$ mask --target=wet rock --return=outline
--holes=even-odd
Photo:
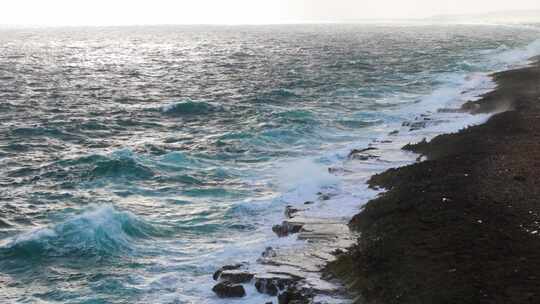
[[[319,197],[319,199],[324,201],[325,200],[329,200],[333,197],[331,196],[336,196],[328,193],[318,192],[317,194]]]
[[[246,294],[245,290],[243,286],[238,284],[234,284],[229,282],[222,282],[215,285],[212,289],[212,290],[218,297],[223,298],[237,298],[244,297]]]
[[[369,154],[364,154],[362,155],[355,155],[350,159],[365,161],[373,159],[377,159],[381,157],[375,155]]]
[[[255,286],[258,292],[272,296],[277,296],[280,292],[293,285],[295,281],[292,277],[272,277],[270,278],[256,278],[255,282]]]
[[[232,283],[238,284],[242,283],[246,283],[250,282],[253,278],[254,274],[248,272],[237,270],[225,270],[227,271],[222,271],[219,277],[220,280],[226,281]]]
[[[262,257],[265,258],[272,258],[277,256],[277,254],[275,250],[271,247],[267,247],[263,253],[262,252]]]
[[[335,168],[331,167],[327,169],[329,170],[328,171],[330,174],[335,173],[341,172],[344,170],[341,168]]]
[[[379,158],[380,157],[366,152],[370,151],[377,150],[379,149],[372,147],[368,147],[370,148],[362,149],[355,149],[350,152],[348,156],[349,159],[354,160],[366,160]]]
[[[217,270],[213,275],[213,279],[217,281],[220,277],[223,271],[233,270],[237,270],[243,267],[245,265],[241,264],[235,264],[233,265],[226,265]]]
[[[284,213],[287,218],[293,218],[295,214],[301,211],[300,209],[295,208],[291,206],[286,206]]]
[[[298,223],[294,223],[286,221],[285,221],[280,225],[275,225],[272,227],[272,231],[278,235],[279,237],[283,237],[287,236],[291,234],[299,233],[302,230],[303,224]]]
[[[312,295],[305,293],[301,291],[296,288],[289,288],[278,296],[278,303],[281,304],[307,304],[311,303]]]
[[[427,122],[425,121],[421,121],[419,122],[415,122],[410,124],[409,127],[410,127],[409,131],[414,131],[419,130],[427,127]]]
[[[272,296],[277,296],[279,292],[279,290],[275,284],[259,281],[256,281],[255,286],[258,292]]]
[[[348,158],[353,158],[356,156],[354,155],[363,154],[369,151],[378,150],[377,148],[371,147],[367,147],[369,148],[361,149],[354,149],[349,153]]]
[[[332,197],[328,194],[321,194],[319,198],[322,200],[330,200],[331,198]]]
[[[343,250],[338,248],[338,249],[333,250],[331,253],[332,255],[336,256],[344,254],[346,252]]]
[[[327,169],[330,174],[343,173],[353,173],[351,172],[353,171],[349,170],[342,168],[331,167]]]

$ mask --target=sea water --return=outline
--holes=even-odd
[[[294,236],[280,239],[272,233],[271,226],[283,220],[283,207],[314,201],[310,215],[349,218],[379,192],[364,185],[368,177],[389,167],[408,164],[418,157],[399,150],[399,145],[482,122],[489,116],[436,112],[442,108],[456,108],[496,87],[488,73],[524,65],[530,57],[540,54],[539,26],[467,25],[391,25],[186,26],[61,28],[0,28],[0,303],[229,303],[212,294],[212,273],[222,265],[241,261],[254,262],[266,246],[303,246]],[[353,148],[365,148],[376,143],[382,158],[367,161],[347,159]],[[237,302],[260,303],[271,299],[252,294]],[[433,122],[416,129],[409,125],[423,118]],[[320,193],[331,193],[331,200],[319,200]]]

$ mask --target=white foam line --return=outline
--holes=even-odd
[[[364,204],[381,194],[383,190],[370,189],[367,184],[370,177],[389,169],[415,163],[420,155],[402,150],[404,145],[421,141],[425,139],[430,140],[441,134],[455,133],[467,127],[484,123],[495,113],[475,115],[464,113],[436,113],[439,108],[460,108],[465,102],[479,100],[480,96],[496,89],[495,81],[486,73],[473,73],[454,80],[455,87],[438,89],[418,103],[401,109],[402,114],[407,114],[412,119],[428,112],[428,127],[413,131],[407,130],[411,127],[394,124],[387,124],[379,132],[378,140],[371,142],[363,141],[352,143],[336,151],[330,151],[319,156],[288,161],[278,166],[278,174],[273,174],[283,194],[271,200],[275,203],[262,229],[267,229],[285,219],[282,212],[285,205],[293,205],[298,208],[305,208],[304,201],[318,201],[302,215],[315,218],[340,218],[345,221],[358,212]],[[528,64],[529,58],[540,52],[540,38],[525,48],[507,51],[494,55],[496,60],[502,61],[508,69]],[[301,247],[306,243],[293,237],[280,239],[267,230],[268,240],[259,242],[248,252],[255,255],[250,262],[254,262],[264,247],[284,248]],[[346,157],[353,148],[366,148],[369,144],[379,149],[371,152],[381,157],[364,161],[350,161]],[[272,300],[249,289],[248,297],[241,302],[255,303]],[[247,258],[245,248],[226,252],[229,257],[233,257],[237,254]],[[319,191],[330,193],[334,196],[327,200],[317,200]],[[326,303],[340,303],[344,300],[330,297],[324,297]],[[341,172],[330,174],[327,167],[341,168]],[[388,135],[393,130],[399,130],[398,135]],[[321,159],[330,160],[330,164],[320,161]],[[229,303],[225,300],[217,300],[218,303]],[[244,254],[239,253],[243,250]]]

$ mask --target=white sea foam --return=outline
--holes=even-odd
[[[339,179],[335,176],[329,173],[327,168],[325,165],[318,163],[312,159],[300,159],[284,163],[279,169],[276,175],[280,190],[284,193],[287,193],[287,201],[295,200],[300,201],[310,200],[315,198],[317,192],[324,188],[329,188],[334,187],[339,183]]]
[[[440,134],[457,132],[464,128],[485,123],[494,113],[474,115],[466,113],[438,113],[437,110],[443,108],[458,108],[465,102],[478,99],[484,94],[496,88],[496,84],[487,73],[456,74],[444,75],[446,80],[444,85],[434,89],[432,93],[422,98],[418,103],[398,109],[399,115],[403,117],[417,118],[424,114],[429,118],[429,123],[423,128],[413,130],[394,122],[390,122],[374,130],[372,146],[378,148],[374,153],[381,157],[364,161],[350,161],[345,157],[352,148],[363,148],[367,146],[366,141],[359,141],[337,151],[330,151],[316,158],[290,160],[277,168],[275,175],[279,182],[280,197],[274,200],[286,204],[293,204],[302,208],[304,200],[316,200],[318,202],[303,214],[315,218],[348,218],[359,211],[363,204],[376,197],[382,191],[369,188],[366,183],[371,175],[382,172],[390,168],[402,166],[416,161],[417,155],[401,150],[403,145],[425,139],[429,140]],[[540,54],[540,39],[523,48],[512,50],[498,50],[491,54],[490,60],[497,61],[487,63],[494,68],[519,66],[527,63],[530,57]],[[264,243],[273,247],[302,246],[302,242],[294,242],[294,237],[289,237],[286,242],[272,236]],[[317,193],[321,191],[333,193],[329,200],[317,200]],[[246,299],[249,304],[265,300],[255,293],[249,293],[253,295]],[[328,166],[343,169],[331,175],[328,170]],[[284,216],[267,218],[269,222],[277,223]],[[399,130],[398,135],[387,135],[392,130]],[[262,243],[259,242],[257,247],[260,251]],[[315,161],[322,158],[325,162]],[[336,299],[324,299],[331,302]]]
[[[158,233],[157,229],[139,219],[133,213],[117,210],[110,205],[90,206],[86,211],[76,216],[67,219],[63,222],[53,226],[29,231],[15,236],[1,246],[5,249],[17,250],[21,249],[34,255],[47,256],[64,256],[88,254],[108,255],[115,254],[119,251],[129,251],[133,249],[132,244],[133,238],[143,238]]]
[[[531,58],[540,54],[540,39],[538,39],[524,47],[513,49],[504,46],[499,49],[493,54],[491,59],[494,64],[502,65],[501,69],[504,69],[521,66],[525,65],[529,63]]]

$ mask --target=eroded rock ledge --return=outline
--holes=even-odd
[[[295,237],[308,243],[300,248],[266,248],[254,265],[243,263],[224,266],[216,271],[213,277],[217,282],[213,290],[219,297],[230,298],[242,297],[246,296],[245,284],[252,284],[258,292],[274,298],[273,303],[286,304],[303,304],[314,303],[317,296],[322,295],[341,299],[345,299],[346,292],[341,285],[327,281],[322,278],[322,271],[327,263],[335,260],[337,255],[342,254],[352,245],[355,238],[349,229],[345,219],[333,219],[307,218],[302,215],[314,203],[308,202],[305,209],[300,209],[287,206],[284,212],[287,219],[282,224],[272,227],[277,237]]]

